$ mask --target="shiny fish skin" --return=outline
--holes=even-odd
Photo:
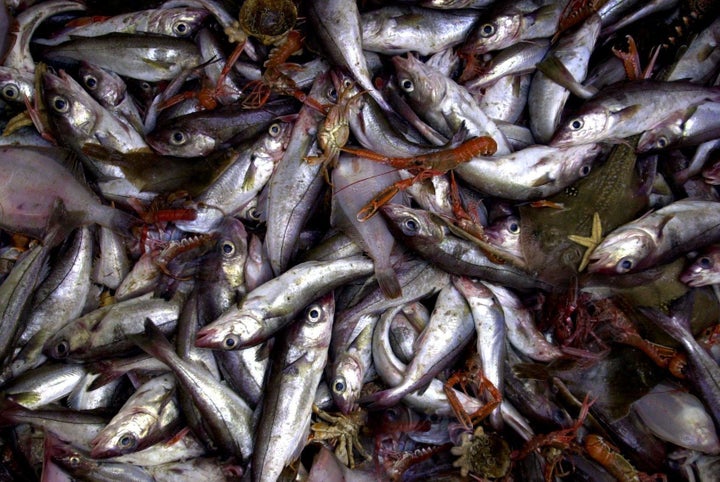
[[[363,257],[354,257],[335,261],[321,262],[309,261],[296,266],[279,276],[256,288],[237,306],[232,307],[219,318],[200,330],[197,335],[196,345],[203,348],[220,349],[240,349],[258,344],[268,339],[289,323],[312,300],[347,282],[370,274],[373,269],[373,262]]]
[[[334,313],[334,296],[330,293],[308,306],[304,314],[279,339],[268,380],[269,389],[264,396],[262,411],[254,441],[255,445],[252,467],[252,481],[275,481],[284,467],[298,458],[304,446],[311,420],[313,397],[327,361]]]

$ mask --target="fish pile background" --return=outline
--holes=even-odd
[[[716,1],[517,0],[414,1],[288,0],[125,2],[5,1],[0,14],[0,311],[0,480],[571,480],[720,480],[720,308],[720,207],[716,185],[720,184],[720,7]]]

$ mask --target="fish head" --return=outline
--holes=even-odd
[[[78,73],[81,83],[93,97],[106,106],[117,106],[125,98],[127,87],[125,83],[117,74],[85,61],[81,61]]]
[[[429,104],[436,105],[445,95],[446,88],[444,76],[409,53],[406,58],[399,56],[392,57],[392,61],[396,71],[397,84],[402,92],[415,104]]]
[[[610,115],[603,108],[597,108],[579,114],[571,118],[557,130],[554,137],[550,143],[551,146],[562,147],[591,143],[603,140],[610,127]]]
[[[646,131],[640,137],[635,151],[639,153],[655,150],[661,150],[670,147],[679,141],[682,136],[682,123],[678,122],[669,122],[662,125]]]
[[[191,36],[201,26],[205,19],[209,16],[210,12],[203,8],[193,8],[183,7],[181,8],[172,8],[164,9],[158,13],[162,17],[157,19],[164,27],[165,34],[181,38],[186,38]]]
[[[138,448],[142,435],[137,432],[138,426],[130,420],[126,420],[121,424],[117,424],[111,423],[96,436],[91,442],[92,450],[91,448],[90,456],[95,459],[103,459],[122,455],[128,453],[135,452]]]
[[[22,103],[24,99],[33,99],[34,93],[33,76],[13,68],[0,66],[0,96],[4,100],[11,103]]]
[[[510,250],[517,254],[521,254],[520,243],[520,218],[514,215],[510,215],[496,221],[484,229],[484,233],[488,238],[489,242],[500,247]]]
[[[47,112],[53,120],[57,130],[67,137],[94,136],[97,125],[103,113],[103,108],[71,77],[60,69],[58,76],[50,72],[45,72],[42,78],[43,86],[43,97]]]
[[[92,461],[87,455],[69,443],[60,439],[50,431],[46,431],[45,436],[44,450],[46,456],[58,465],[72,474],[91,473],[92,469],[97,463]]]
[[[209,154],[217,148],[217,142],[215,137],[204,132],[189,125],[177,125],[159,128],[147,135],[147,143],[158,153],[162,155],[181,157],[199,157]]]
[[[254,346],[268,338],[263,336],[265,330],[262,321],[253,316],[246,313],[238,313],[238,310],[230,310],[214,322],[200,329],[197,334],[195,345],[201,348],[233,350]]]
[[[397,204],[386,204],[380,208],[383,215],[387,220],[389,229],[395,234],[407,238],[412,238],[434,240],[438,241],[442,240],[444,234],[441,227],[431,219],[428,212],[421,210],[413,209],[403,205]]]
[[[225,278],[234,288],[238,288],[243,284],[245,279],[244,272],[245,262],[247,258],[247,232],[242,222],[236,218],[229,216],[224,219],[219,228],[219,239],[216,248],[217,253],[220,257],[221,261],[221,268]]]
[[[680,281],[691,287],[697,287],[709,285],[717,283],[720,277],[718,273],[716,260],[718,256],[713,256],[712,253],[707,253],[697,258],[680,276]],[[716,249],[715,255],[720,254],[720,250]]]
[[[330,384],[331,391],[333,399],[343,413],[347,414],[355,410],[358,406],[358,402],[363,384],[364,371],[357,359],[350,354],[344,353],[339,358],[335,365],[334,371],[335,375]]]
[[[59,360],[68,358],[74,353],[82,350],[83,346],[90,342],[90,332],[82,327],[77,325],[71,326],[67,329],[63,329],[46,342],[43,349],[43,353],[48,357]]]
[[[588,272],[608,274],[622,274],[643,269],[647,266],[650,256],[656,246],[656,241],[650,233],[640,229],[631,228],[610,233],[594,250],[589,259]]]
[[[519,35],[522,24],[522,13],[510,13],[497,15],[493,18],[478,24],[469,37],[467,41],[461,49],[459,53],[467,55],[477,55],[501,49],[510,46]]]

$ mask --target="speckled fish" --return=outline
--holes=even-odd
[[[118,411],[108,424],[92,441],[92,449],[90,455],[95,459],[112,457],[131,452],[136,452],[164,439],[170,438],[180,426],[180,410],[175,392],[176,388],[176,380],[173,374],[168,373],[151,379],[139,386]]]
[[[549,38],[557,31],[557,24],[566,1],[548,0],[540,1],[526,0],[515,2],[504,2],[496,3],[496,7],[490,13],[483,16],[482,20],[478,22],[461,49],[463,53],[476,55],[495,50],[500,50],[522,41],[540,38]]]
[[[46,39],[38,39],[37,43],[44,45],[58,45],[79,37],[94,37],[114,33],[137,34],[147,33],[182,38],[187,38],[193,35],[209,14],[208,10],[197,8],[185,7],[181,8],[163,8],[147,10],[141,10],[100,19],[94,18],[85,19],[81,17],[72,22],[73,26]]]
[[[711,245],[700,252],[695,260],[685,269],[681,275],[680,280],[690,286],[693,287],[705,286],[720,283],[720,245]]]
[[[371,260],[363,257],[353,257],[334,261],[320,262],[310,261],[297,265],[279,276],[256,288],[237,306],[233,307],[216,320],[198,331],[196,342],[197,347],[216,349],[239,349],[258,344],[268,339],[293,320],[305,307],[309,302],[344,284],[372,273],[374,268]]]
[[[192,400],[196,408],[201,414],[205,431],[212,439],[203,441],[210,447],[216,447],[229,454],[247,460],[253,452],[252,431],[252,411],[246,402],[226,385],[210,376],[205,369],[181,358],[174,352],[176,350],[148,318],[145,324],[145,336],[137,335],[132,338],[142,349],[165,363],[173,370],[179,385]]]
[[[327,361],[335,306],[332,291],[309,305],[303,314],[277,341],[263,402],[262,411],[254,441],[254,448],[252,464],[252,481],[274,481],[279,477],[284,467],[296,460],[305,446],[310,426],[314,395]]]
[[[704,201],[683,199],[648,214],[635,221],[626,224],[610,232],[594,250],[590,256],[588,271],[609,274],[619,274],[638,271],[670,261],[681,254],[720,241],[720,204],[714,201]]]
[[[113,33],[95,37],[76,38],[57,46],[51,47],[44,52],[44,58],[50,61],[72,63],[84,60],[113,71],[122,76],[153,82],[175,79],[183,69],[194,68],[202,62],[197,46],[189,40],[167,36]]]
[[[360,21],[362,36],[362,46],[364,50],[391,55],[396,55],[411,51],[424,55],[436,53],[461,43],[469,33],[477,18],[477,12],[469,10],[453,10],[445,12],[409,6],[387,6],[360,14]]]
[[[657,125],[679,110],[683,110],[706,101],[720,102],[720,87],[704,87],[686,82],[665,82],[648,80],[630,82],[605,89],[588,101],[558,129],[551,142],[551,146],[568,146],[602,141],[613,142],[641,133]]]

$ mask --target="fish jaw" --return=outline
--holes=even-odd
[[[649,255],[655,247],[656,243],[651,235],[643,230],[634,229],[632,230],[625,230],[609,236],[596,247],[589,259],[588,272],[606,274],[621,274],[642,270],[651,262]]]
[[[443,97],[445,89],[433,81],[436,77],[431,70],[422,62],[409,53],[406,58],[397,55],[392,58],[392,63],[396,70],[397,82],[402,91],[414,98],[426,98],[429,104],[437,104],[439,100]],[[403,82],[410,79],[412,86],[405,86]]]
[[[264,327],[261,321],[251,316],[244,314],[232,316],[235,310],[231,310],[228,316],[224,316],[207,326],[198,331],[195,346],[202,348],[232,350],[254,346],[264,341],[265,337],[263,337]]]
[[[331,386],[331,392],[335,402],[343,413],[348,414],[357,408],[357,404],[363,384],[364,372],[355,358],[351,356],[343,356],[339,362],[335,372],[345,374],[336,376],[332,381]]]

